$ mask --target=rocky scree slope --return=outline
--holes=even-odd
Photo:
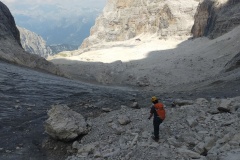
[[[149,112],[150,108],[135,109],[127,106],[122,105],[120,110],[112,111],[108,110],[109,113],[104,113],[96,118],[90,118],[86,121],[91,128],[89,133],[80,140],[73,142],[72,147],[68,149],[70,153],[74,153],[74,155],[69,157],[68,160],[109,159],[118,159],[124,160],[129,159],[133,160],[142,159],[147,159],[156,160],[160,157],[164,160],[178,159],[221,160],[237,160],[240,155],[240,125],[239,121],[240,115],[240,97],[224,99],[217,99],[213,98],[209,100],[203,98],[199,98],[195,100],[183,100],[179,99],[175,100],[176,107],[166,106],[167,115],[165,120],[160,126],[160,141],[155,143],[151,138],[153,128],[152,124],[152,120],[148,121]],[[55,117],[61,107],[56,111],[52,110],[49,116],[54,115]],[[65,111],[58,115],[64,114],[65,119],[69,119],[65,116],[72,115]],[[58,130],[63,126],[61,122],[58,128]],[[61,134],[60,132],[55,134]],[[54,125],[57,126],[56,122]]]
[[[40,57],[41,56],[31,54],[24,51],[21,45],[20,39],[20,35],[15,23],[14,19],[6,5],[1,2],[0,3],[0,59],[9,62],[29,67],[43,70],[54,74],[61,75],[63,75],[62,74],[58,68],[53,64]]]
[[[103,84],[128,85],[153,89],[158,88],[169,91],[176,90],[191,90],[213,85],[216,82],[220,82],[228,83],[233,80],[237,82],[240,77],[240,72],[236,73],[239,66],[239,55],[240,47],[239,43],[240,27],[238,24],[239,2],[230,0],[213,1],[207,0],[201,1],[197,10],[197,5],[199,1],[138,1],[116,1],[113,0],[108,2],[102,15],[96,20],[96,24],[92,29],[92,34],[86,41],[87,46],[83,43],[82,49],[72,52],[66,52],[61,56],[53,58],[53,62],[69,73],[72,78],[81,80],[97,82]],[[222,35],[214,39],[210,39],[206,37],[191,39],[184,39],[180,40],[175,37],[178,33],[186,33],[191,34],[191,27],[195,38],[198,33],[205,32],[205,28],[201,24],[213,26],[211,27],[216,29],[207,35]],[[141,35],[137,36],[139,40],[133,38],[129,40],[114,42],[125,39],[120,35],[129,34],[131,29],[137,32],[157,34],[163,38],[161,33],[166,32],[169,37],[165,41],[164,39],[156,41],[156,37],[152,36]],[[118,57],[109,63],[104,61],[104,59],[110,59],[115,56]],[[138,24],[144,20],[143,30],[139,29]],[[154,17],[154,23],[159,25],[151,25],[152,19],[148,17]],[[124,29],[125,20],[130,28]],[[160,28],[161,24],[168,24],[166,28]],[[121,56],[130,57],[128,61],[124,60]],[[171,16],[180,21],[172,21]],[[181,24],[185,24],[186,29],[181,28]],[[166,48],[170,44],[176,46]],[[181,14],[176,11],[185,11]],[[142,18],[145,14],[148,18]],[[139,55],[145,55],[138,59]],[[164,10],[167,5],[168,11]],[[195,23],[193,18],[195,13]],[[192,5],[193,10],[190,9]],[[83,48],[88,46],[90,48]]]
[[[223,35],[228,32],[240,25],[240,1],[236,0],[202,0],[197,9],[197,11],[194,18],[195,19],[194,24],[192,29],[192,33],[194,38],[205,36],[210,38],[213,39]],[[230,61],[226,63],[225,67],[225,71],[228,72],[233,70],[239,68],[239,50],[235,50],[238,54],[233,57]],[[237,40],[238,42],[239,44],[239,40]],[[234,43],[232,46],[234,47]]]
[[[104,45],[100,45],[103,49],[94,50],[77,55],[78,50],[70,53],[78,56],[56,58],[51,61],[59,65],[64,70],[74,79],[97,82],[103,84],[126,85],[140,87],[143,89],[151,89],[155,90],[158,88],[163,91],[168,91],[187,90],[191,91],[196,88],[200,89],[199,85],[203,84],[207,86],[219,80],[221,76],[226,78],[225,70],[229,68],[233,68],[238,66],[239,61],[234,61],[236,60],[235,56],[239,53],[240,48],[239,43],[240,27],[236,27],[235,29],[224,35],[213,40],[209,40],[208,38],[198,38],[178,43],[174,40],[177,46],[176,48],[162,49],[170,43],[172,43],[164,40],[148,41],[143,40],[137,43],[134,39],[123,42],[111,42]],[[121,57],[139,57],[140,54],[146,56],[142,59],[126,61]],[[117,57],[110,63],[102,61],[101,60],[114,58],[111,57]],[[232,80],[240,77],[240,74],[233,74],[239,77],[231,78],[225,82]],[[119,56],[120,60],[117,59]]]
[[[127,40],[133,38],[138,35],[143,34],[156,34],[159,38],[163,39],[170,36],[183,36],[190,35],[190,31],[193,24],[193,17],[195,13],[198,2],[194,0],[180,0],[182,1],[174,0],[108,0],[107,4],[104,9],[102,14],[96,19],[95,25],[91,28],[90,37],[84,40],[80,48],[84,48],[89,47],[95,44],[103,42],[116,41],[122,41]]]
[[[22,46],[26,52],[28,52],[32,54],[36,54],[44,58],[46,58],[51,55],[52,55],[52,51],[51,48],[46,45],[46,43],[43,38],[35,33],[28,30],[24,28],[17,26],[18,29],[20,33],[20,37]]]

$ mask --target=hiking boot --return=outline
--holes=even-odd
[[[157,142],[159,141],[159,138],[155,138],[155,136],[151,136],[152,139]]]

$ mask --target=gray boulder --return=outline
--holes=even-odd
[[[130,118],[128,116],[124,115],[120,115],[119,117],[118,115],[118,122],[122,125],[126,125],[131,122]]]
[[[45,125],[45,129],[46,133],[50,135],[52,138],[61,140],[65,141],[69,141],[73,140],[78,137],[78,136],[83,135],[88,133],[89,129],[87,126],[87,124],[82,115],[76,112],[71,110],[70,108],[65,105],[54,105],[51,110],[48,111],[48,116],[50,117],[46,120]]]

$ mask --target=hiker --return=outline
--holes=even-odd
[[[165,111],[164,106],[160,101],[159,103],[157,97],[153,96],[151,99],[151,101],[153,104],[150,111],[150,115],[148,119],[149,119],[149,121],[154,114],[153,122],[154,132],[154,136],[152,136],[152,139],[156,141],[160,140],[159,139],[159,127],[161,123],[162,123],[165,118]]]

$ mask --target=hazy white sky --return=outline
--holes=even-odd
[[[91,7],[103,8],[101,7],[105,6],[107,0],[0,0],[4,3],[10,7],[17,8],[19,7],[17,6],[27,6],[44,5],[62,5],[68,7],[78,6],[87,7],[87,8],[89,7],[93,8]]]
[[[0,0],[5,4],[6,4],[14,16],[14,14],[29,14],[44,13],[48,14],[46,13],[51,12],[57,10],[63,10],[74,13],[79,14],[90,9],[94,10],[102,10],[105,5],[107,0]]]

